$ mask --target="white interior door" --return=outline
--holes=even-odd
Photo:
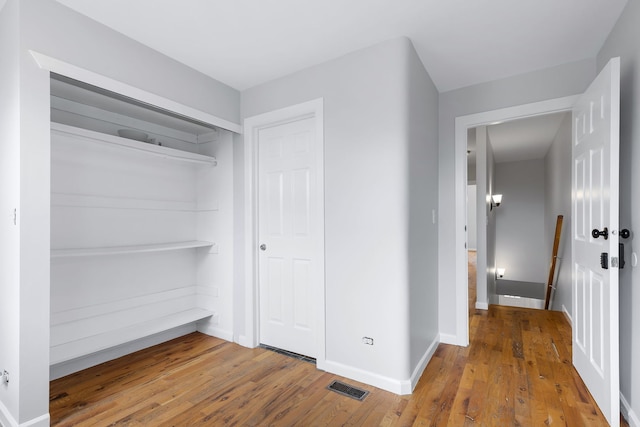
[[[620,65],[619,58],[613,58],[575,105],[573,112],[572,195],[573,213],[573,231],[572,235],[573,257],[573,363],[610,424],[615,426],[619,425],[619,408],[618,263],[619,123],[619,83]],[[607,231],[609,236],[593,234],[593,230],[603,233]]]
[[[322,273],[320,269],[323,264],[317,249],[323,237],[317,227],[320,203],[319,176],[317,168],[317,157],[322,155],[315,143],[315,118],[310,117],[258,130],[258,205],[259,279],[260,343],[316,358],[318,326],[316,322],[318,305],[314,296],[319,288],[324,286]]]

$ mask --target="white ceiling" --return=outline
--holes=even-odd
[[[494,159],[496,163],[512,162],[526,160],[541,159],[545,157],[558,132],[563,121],[570,112],[559,112],[549,114],[525,118],[488,126],[487,129],[489,138],[494,154]],[[476,145],[475,132],[469,131],[468,136],[468,164],[473,166],[476,162]]]
[[[242,90],[391,38],[406,36],[411,39],[424,65],[441,92],[587,58],[594,58],[628,0],[300,0],[56,0],[142,43],[237,89]]]
[[[495,162],[499,163],[544,158],[550,147],[564,119],[569,112],[562,112],[515,120],[488,127],[489,140],[493,149]]]

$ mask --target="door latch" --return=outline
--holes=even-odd
[[[608,269],[608,253],[604,252],[600,254],[600,262],[601,268],[606,269]]]
[[[604,227],[602,231],[600,231],[597,229],[593,229],[591,234],[594,239],[596,239],[601,236],[606,240],[608,239],[608,233],[609,235],[608,228],[606,227]]]

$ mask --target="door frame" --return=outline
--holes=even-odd
[[[446,343],[464,346],[469,346],[468,288],[467,242],[465,226],[466,222],[467,156],[467,132],[469,128],[498,124],[506,121],[571,110],[579,95],[569,96],[488,111],[479,113],[455,117],[454,173],[454,191],[455,214],[454,243],[455,247],[454,260],[455,266],[454,270],[456,295],[456,332],[453,341],[446,340]],[[477,274],[487,274],[485,269],[484,273],[478,270]]]
[[[258,132],[262,129],[306,118],[314,118],[316,127],[315,142],[318,147],[315,166],[318,180],[317,211],[316,220],[312,225],[318,232],[319,237],[314,249],[314,256],[318,261],[318,271],[320,275],[315,281],[314,297],[317,315],[316,366],[320,369],[324,369],[325,361],[325,280],[324,225],[324,138],[323,97],[313,100],[250,117],[244,120],[244,204],[245,220],[244,226],[245,248],[245,283],[244,290],[245,312],[245,333],[237,339],[241,345],[253,348],[260,344],[259,309],[258,223]]]

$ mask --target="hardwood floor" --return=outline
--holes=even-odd
[[[491,306],[488,311],[470,310],[470,346],[465,348],[441,344],[423,374],[412,395],[400,396],[314,369],[316,365],[263,349],[248,349],[197,332],[51,382],[50,393],[51,424],[57,426],[105,426],[109,425],[154,426],[230,425],[247,426],[514,426],[566,425],[571,426],[605,426],[606,422],[571,364],[571,330],[562,313],[509,307]],[[338,394],[325,389],[336,378],[371,392],[362,402]]]

